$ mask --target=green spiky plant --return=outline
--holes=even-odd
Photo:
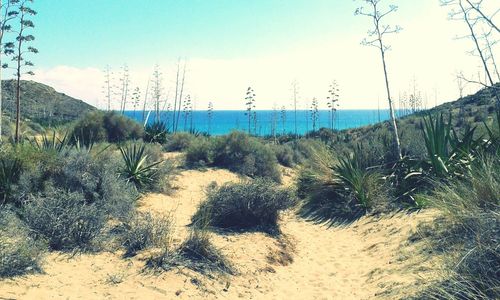
[[[157,143],[162,144],[166,143],[169,130],[165,122],[157,121],[154,122],[146,125],[144,131],[144,139],[146,142],[153,143]]]
[[[29,140],[32,146],[42,151],[54,151],[60,153],[69,149],[70,147],[68,135],[66,132],[61,139],[58,137],[55,129],[50,136],[45,133],[41,134],[41,141],[35,138]]]
[[[147,164],[148,155],[145,152],[145,145],[134,144],[124,147],[118,147],[122,155],[125,165],[122,171],[122,175],[125,177],[128,182],[132,182],[138,189],[146,188],[154,183],[158,174],[158,166],[163,162],[161,161]]]
[[[6,203],[9,199],[12,193],[12,189],[13,185],[17,182],[21,174],[22,166],[22,162],[17,159],[10,159],[2,158],[0,161],[0,205]]]

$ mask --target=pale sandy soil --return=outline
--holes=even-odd
[[[185,269],[177,269],[157,275],[144,270],[144,260],[148,254],[141,254],[134,258],[123,258],[120,253],[83,254],[72,257],[66,254],[54,253],[47,255],[43,266],[44,274],[36,274],[0,281],[0,299],[191,299],[195,298],[228,299],[398,299],[417,291],[425,282],[436,276],[438,267],[434,266],[438,259],[430,259],[414,249],[419,245],[407,243],[408,236],[422,220],[431,220],[435,214],[431,212],[407,215],[402,213],[379,218],[364,217],[352,225],[342,228],[329,228],[304,221],[296,217],[292,211],[282,216],[281,225],[283,236],[280,240],[262,233],[212,235],[213,241],[234,265],[238,272],[236,276],[222,275],[204,276]],[[179,243],[185,238],[190,218],[203,198],[205,188],[214,181],[219,184],[241,180],[237,175],[225,170],[209,169],[205,171],[181,171],[175,182],[176,190],[173,195],[151,194],[139,201],[139,209],[161,214],[172,214],[175,221],[175,242]],[[294,170],[285,169],[284,185],[290,185],[293,181]]]

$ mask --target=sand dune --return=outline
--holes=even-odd
[[[43,268],[46,273],[31,275],[0,281],[0,299],[189,299],[196,298],[229,299],[241,298],[248,299],[398,299],[415,291],[429,279],[435,276],[437,267],[432,266],[436,259],[431,260],[415,250],[417,245],[408,244],[407,239],[412,230],[422,221],[432,219],[433,212],[414,214],[400,214],[382,217],[364,217],[350,226],[339,228],[329,228],[301,220],[291,211],[282,216],[281,225],[283,237],[279,239],[260,233],[212,235],[214,242],[235,266],[238,272],[236,276],[203,276],[187,269],[178,269],[158,274],[143,271],[145,254],[125,259],[119,253],[80,254],[73,257],[67,254],[53,253],[47,255]],[[185,237],[190,218],[203,198],[205,188],[214,181],[219,184],[238,181],[240,177],[226,170],[209,169],[205,171],[182,170],[175,182],[176,192],[172,195],[153,194],[145,196],[139,203],[140,210],[163,214],[173,214],[175,221],[175,242],[180,242]],[[294,173],[290,170],[285,170],[284,183],[290,184]]]

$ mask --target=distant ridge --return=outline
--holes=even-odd
[[[53,88],[47,85],[33,81],[27,81],[23,80],[21,83],[21,115],[23,120],[29,120],[43,124],[50,123],[54,124],[72,121],[78,118],[84,114],[90,111],[96,110],[96,108],[88,104],[83,101],[69,96],[63,93],[58,92]],[[15,118],[15,99],[16,91],[15,80],[2,80],[1,84],[3,95],[3,113],[12,119]]]

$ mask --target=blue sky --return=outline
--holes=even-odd
[[[335,79],[340,82],[345,108],[372,108],[377,106],[375,98],[385,99],[379,59],[376,49],[361,46],[360,42],[372,23],[367,19],[353,14],[360,1],[344,0],[177,0],[148,0],[142,1],[120,0],[35,0],[34,8],[38,11],[34,33],[37,39],[34,44],[41,52],[32,59],[36,65],[36,80],[49,84],[66,93],[98,105],[102,102],[102,69],[109,63],[118,78],[121,65],[125,63],[130,67],[132,82],[143,90],[154,65],[159,64],[164,75],[165,98],[171,89],[176,61],[180,56],[188,61],[187,90],[203,108],[209,100],[219,104],[219,109],[228,108],[237,109],[248,85],[254,86],[262,109],[290,102],[290,81],[297,79],[301,87],[301,100],[305,107],[312,97],[324,98],[329,82]],[[477,73],[477,61],[465,53],[472,46],[466,41],[455,41],[454,37],[465,29],[464,25],[446,20],[447,10],[440,7],[437,0],[408,0],[390,1],[383,0],[383,4],[396,3],[400,9],[386,21],[401,25],[405,30],[388,40],[394,47],[387,57],[395,93],[407,90],[410,82],[416,78],[420,88],[430,95],[439,89],[439,102],[456,98],[456,85],[453,81],[455,72],[462,70],[469,73]]]

